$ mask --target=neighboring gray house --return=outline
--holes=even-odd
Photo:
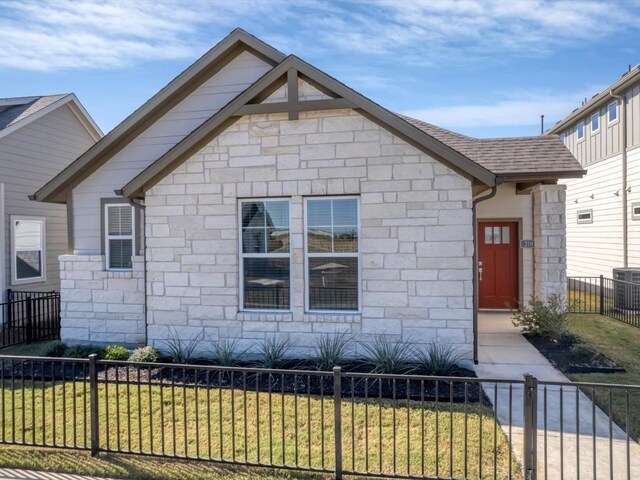
[[[547,134],[559,135],[562,141],[588,171],[584,178],[563,181],[567,187],[567,221],[568,271],[570,275],[583,277],[603,275],[611,278],[614,268],[627,267],[636,269],[633,281],[640,280],[640,254],[640,64],[627,72],[611,85],[590,99],[548,130]]]
[[[541,296],[565,292],[564,187],[557,185],[558,178],[582,176],[581,167],[556,137],[477,140],[390,112],[297,57],[285,55],[244,32],[236,29],[34,195],[36,200],[70,205],[73,255],[62,256],[62,337],[65,341],[162,345],[173,326],[185,340],[204,332],[211,337],[238,337],[248,344],[272,334],[288,337],[301,353],[309,353],[322,332],[349,331],[364,341],[380,334],[418,342],[447,341],[460,347],[469,360],[475,357],[477,309],[514,307],[534,293]]]
[[[58,256],[67,252],[67,227],[66,208],[62,205],[33,203],[27,197],[58,174],[83,152],[103,136],[100,130],[73,94],[40,96],[0,99],[0,303],[5,299],[7,289],[35,291],[58,290],[60,286]]]

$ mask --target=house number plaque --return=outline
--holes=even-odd
[[[524,248],[534,248],[534,240],[521,240],[521,247]]]

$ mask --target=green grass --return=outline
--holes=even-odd
[[[298,464],[320,468],[334,468],[334,437],[333,402],[327,399],[273,395],[252,392],[245,397],[239,390],[170,387],[150,386],[132,387],[109,385],[108,392],[103,384],[99,385],[100,445],[150,453],[195,457],[280,464]],[[345,469],[378,469],[389,474],[394,472],[393,448],[396,443],[395,467],[399,473],[421,474],[423,462],[426,475],[435,475],[438,464],[440,476],[462,477],[465,473],[465,432],[467,453],[466,474],[471,477],[479,476],[480,465],[485,475],[493,474],[493,454],[495,445],[497,478],[508,478],[509,447],[489,408],[468,405],[466,421],[463,406],[426,404],[400,402],[395,412],[391,400],[374,404],[357,401],[352,404],[345,399],[342,412],[343,436],[343,465]],[[26,380],[23,388],[17,381],[13,388],[6,382],[0,412],[5,421],[0,424],[0,440],[61,445],[90,444],[89,432],[85,430],[83,419],[88,403],[84,382],[43,384]],[[92,458],[88,454],[39,448],[3,447],[0,451],[0,466],[19,468],[40,468],[79,474],[96,474],[135,478],[243,478],[255,475],[253,471],[215,466],[210,462],[179,461],[110,454]],[[274,473],[268,468],[265,478],[281,478],[284,474],[300,478],[301,474]],[[519,472],[514,459],[511,468]],[[423,421],[424,427],[424,444],[421,440]],[[40,408],[45,404],[45,416]],[[440,428],[436,437],[436,422]],[[439,450],[436,455],[436,438]]]
[[[626,373],[595,373],[567,374],[572,381],[640,385],[640,329],[608,317],[594,314],[570,314],[569,319],[569,331],[576,335],[613,360],[619,365],[625,368]],[[629,433],[635,440],[640,440],[640,392],[633,392],[629,391]],[[626,393],[621,390],[614,390],[612,396],[613,418],[621,427],[625,428],[626,418]],[[609,409],[608,395],[604,389],[599,389],[596,394],[596,402],[606,413]],[[586,394],[592,393],[587,389]]]

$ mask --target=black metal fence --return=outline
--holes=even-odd
[[[0,304],[0,319],[2,323],[0,327],[0,348],[38,340],[54,339],[59,338],[60,330],[60,296],[58,292],[20,292],[8,290],[8,301]]]
[[[112,452],[330,473],[339,478],[345,475],[404,478],[523,478],[558,478],[554,473],[559,467],[566,478],[603,478],[599,472],[607,472],[606,478],[638,478],[640,453],[630,434],[631,405],[639,400],[640,387],[536,381],[534,377],[516,380],[347,373],[337,368],[332,372],[230,368],[196,365],[149,364],[96,360],[0,356],[0,443],[78,449],[97,452]]]
[[[567,277],[567,303],[571,312],[580,313],[596,313],[614,318],[640,328],[640,284],[600,276],[598,277]]]

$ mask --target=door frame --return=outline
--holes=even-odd
[[[481,223],[488,222],[512,222],[517,224],[517,246],[518,258],[517,262],[518,274],[518,290],[516,298],[519,304],[523,303],[523,275],[524,265],[521,244],[523,225],[523,217],[507,217],[503,218],[495,217],[483,217],[476,220],[475,228],[477,232],[475,250],[479,253],[480,231],[479,226]],[[504,311],[505,309],[480,308],[478,302],[478,311]],[[474,267],[477,273],[479,266],[479,254],[478,253]],[[478,300],[479,298],[479,283],[475,286],[478,290]]]

